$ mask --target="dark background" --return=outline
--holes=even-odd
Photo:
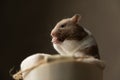
[[[41,52],[52,54],[56,53],[52,46],[51,42],[50,32],[51,30],[58,21],[64,18],[73,16],[76,13],[80,13],[82,16],[81,24],[85,26],[92,32],[96,39],[98,43],[102,60],[106,62],[106,68],[104,72],[104,80],[119,80],[120,78],[120,26],[120,1],[118,0],[1,0],[0,3],[0,80],[13,80],[9,74],[9,70],[14,67],[13,73],[17,71],[22,60],[26,58],[28,56],[36,53]]]

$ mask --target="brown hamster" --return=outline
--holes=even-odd
[[[80,25],[80,21],[81,17],[79,14],[75,14],[73,17],[64,19],[58,22],[54,28],[53,28],[51,32],[52,40],[53,45],[57,52],[61,54],[62,55],[67,55],[81,57],[90,56],[95,58],[100,59],[98,48],[95,40],[90,31],[89,31],[84,27]]]

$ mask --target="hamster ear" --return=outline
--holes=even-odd
[[[73,23],[78,24],[79,24],[80,20],[81,20],[81,16],[79,14],[75,14],[71,19]]]

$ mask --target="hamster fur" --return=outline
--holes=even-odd
[[[81,17],[79,14],[75,14],[73,17],[64,19],[58,22],[54,28],[52,29],[51,33],[53,46],[58,53],[62,55],[66,55],[80,57],[90,56],[95,58],[100,59],[98,48],[98,47],[94,38],[89,30],[88,30],[84,27],[80,25],[80,21]]]

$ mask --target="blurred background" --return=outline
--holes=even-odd
[[[22,60],[26,58],[28,56],[33,54],[42,52],[52,54],[57,53],[53,48],[52,46],[50,34],[51,29],[53,28],[58,21],[64,18],[70,17],[77,13],[81,14],[82,16],[81,24],[86,27],[92,32],[96,39],[98,43],[100,52],[101,58],[106,64],[106,68],[104,72],[104,80],[120,80],[120,1],[118,0],[1,0],[0,3],[0,80],[13,80],[10,75],[9,72],[11,68],[14,68],[13,73],[19,70],[19,66]]]

